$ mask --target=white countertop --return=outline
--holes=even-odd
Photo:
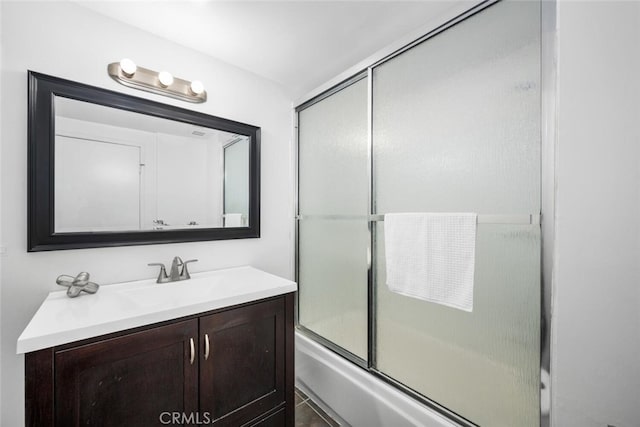
[[[92,295],[83,293],[77,298],[66,297],[66,290],[51,292],[40,307],[17,341],[17,354],[25,353],[80,340],[222,308],[296,291],[296,283],[248,266],[192,274],[189,280],[160,284],[153,279],[101,286],[98,292]]]

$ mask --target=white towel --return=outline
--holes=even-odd
[[[387,285],[391,291],[470,312],[473,310],[473,287],[475,260],[475,248],[477,213],[397,213],[385,215],[384,219],[386,263],[386,277]]]
[[[227,213],[229,214],[224,214],[224,226],[225,228],[230,227],[242,227],[243,225],[243,220],[242,216],[244,216],[240,213]]]

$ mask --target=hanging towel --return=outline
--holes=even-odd
[[[384,232],[386,259],[386,282],[391,291],[470,312],[473,308],[473,287],[475,260],[475,248],[477,213],[395,213],[384,215]]]
[[[228,214],[224,214],[224,226],[225,228],[232,227],[242,227],[243,225],[242,214],[240,213],[226,213]]]

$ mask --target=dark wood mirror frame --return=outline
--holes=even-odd
[[[260,237],[260,127],[253,126],[120,93],[30,71],[28,77],[28,252],[84,248],[171,243]],[[249,136],[249,202],[248,227],[226,228],[212,228],[99,232],[74,232],[56,233],[54,226],[54,174],[55,122],[54,99],[55,95],[105,106]]]

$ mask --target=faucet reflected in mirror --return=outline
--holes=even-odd
[[[189,263],[199,261],[196,259],[190,259],[192,260],[182,261],[181,257],[176,256],[173,260],[171,265],[171,269],[169,274],[167,274],[165,266],[163,263],[149,263],[148,266],[159,266],[160,268],[159,274],[156,283],[165,283],[186,280],[190,279],[191,277],[188,271],[187,264]]]

